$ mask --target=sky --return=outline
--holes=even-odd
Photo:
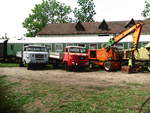
[[[19,37],[24,36],[22,35],[26,33],[26,29],[24,27],[23,29],[22,23],[25,19],[31,13],[31,9],[33,9],[36,3],[37,4],[38,4],[42,2],[42,0],[1,0],[0,3],[0,37],[5,36],[6,32],[7,34],[7,36],[11,38],[14,37]],[[117,21],[130,20],[133,18],[136,20],[141,20],[145,19],[141,16],[141,12],[143,11],[145,4],[144,0],[94,0],[95,4],[96,15],[94,17],[95,21],[101,22],[104,18],[106,21]],[[73,8],[77,6],[76,0],[58,0],[59,2],[64,3],[71,6]]]

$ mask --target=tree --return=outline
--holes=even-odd
[[[29,17],[26,18],[23,23],[23,27],[27,29],[27,33],[25,35],[28,37],[32,37],[36,36],[37,33],[45,26],[49,23],[66,23],[72,21],[72,19],[67,16],[72,12],[72,11],[70,7],[71,6],[68,6],[63,3],[63,4],[59,2],[58,2],[55,0],[43,0],[41,4],[39,4],[35,5],[34,9],[32,9],[32,14],[29,14]]]
[[[74,11],[74,15],[76,19],[76,21],[85,22],[93,22],[94,21],[93,17],[96,13],[94,9],[95,7],[93,0],[78,0],[77,2],[79,6],[79,8],[75,8]]]
[[[146,0],[145,3],[145,7],[143,11],[142,12],[142,16],[147,17],[149,18],[150,14],[150,0]]]

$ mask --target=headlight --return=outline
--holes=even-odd
[[[75,63],[73,60],[72,62],[73,66]]]

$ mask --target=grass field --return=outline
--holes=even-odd
[[[21,80],[17,82],[13,82],[9,81],[7,76],[2,76],[1,74],[0,79],[0,87],[1,91],[0,96],[0,110],[4,113],[138,113],[140,107],[144,101],[145,100],[150,96],[150,87],[149,85],[134,83],[129,83],[124,86],[100,87],[96,87],[90,86],[92,87],[70,86],[65,86],[52,82],[44,83],[37,81],[31,81],[27,84],[20,82]],[[146,105],[147,110],[150,106],[150,103]]]
[[[13,63],[0,63],[0,67],[19,67],[19,64]]]

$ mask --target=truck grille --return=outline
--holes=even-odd
[[[35,54],[35,58],[38,58],[36,59],[40,58],[44,58],[44,55],[40,54]]]

